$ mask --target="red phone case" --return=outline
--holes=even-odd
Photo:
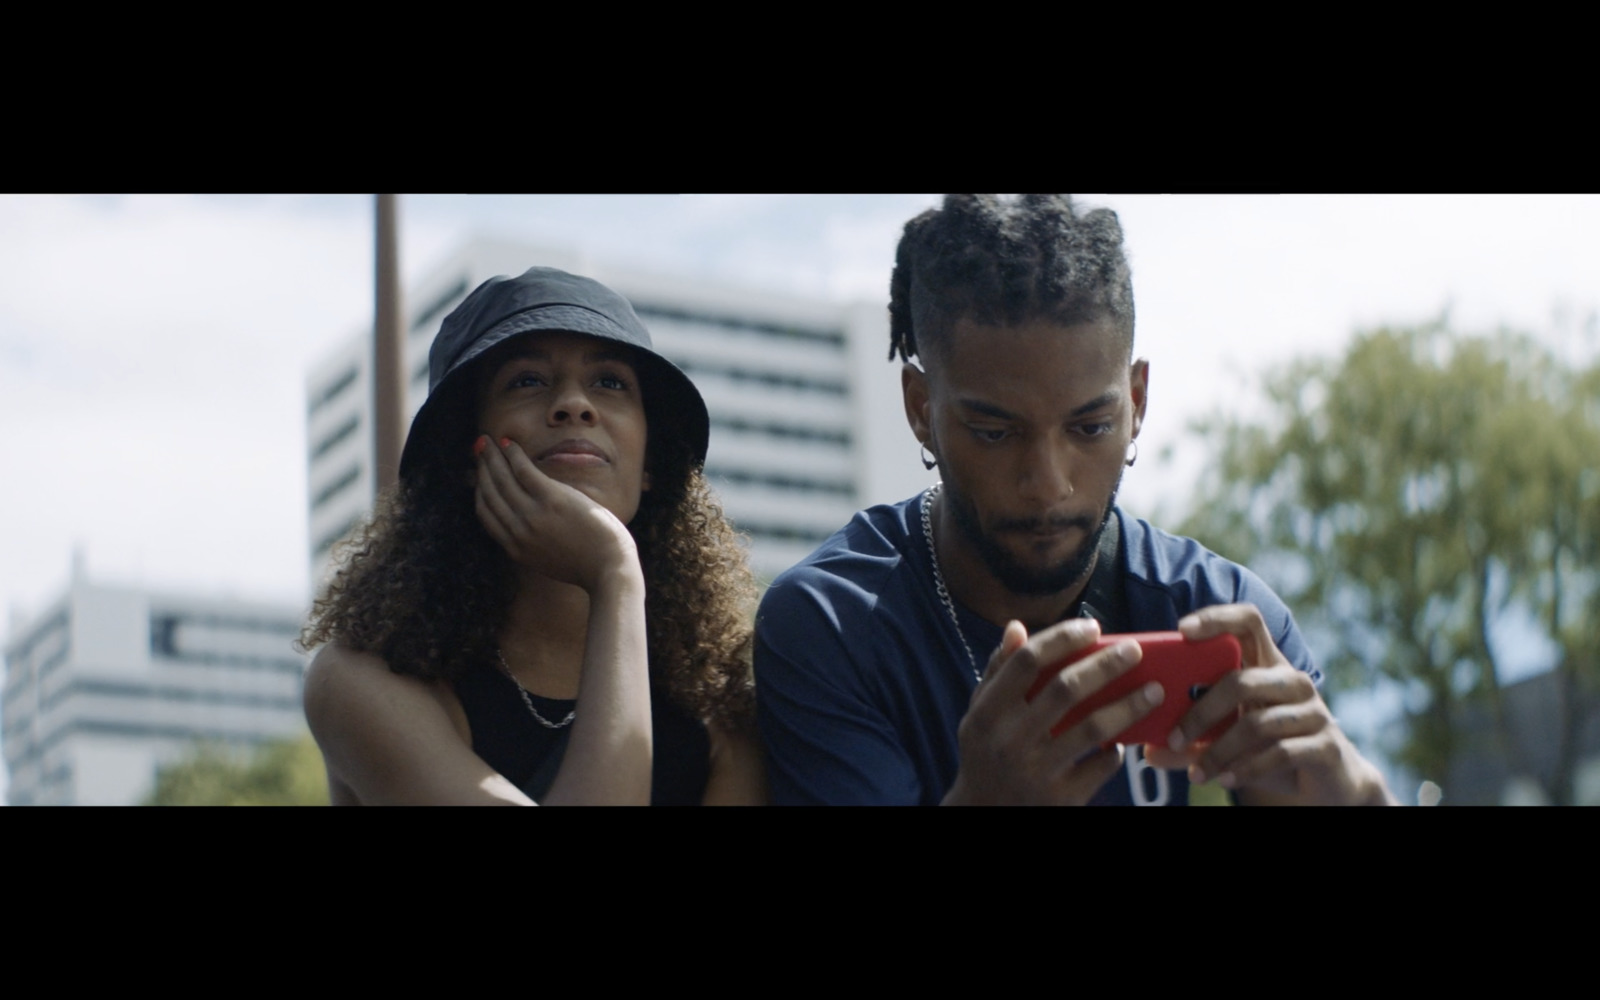
[[[1152,679],[1162,684],[1166,695],[1161,704],[1110,742],[1166,745],[1170,732],[1207,688],[1242,666],[1241,648],[1236,638],[1227,634],[1192,643],[1177,632],[1151,632],[1102,636],[1095,645],[1041,671],[1026,696],[1030,701],[1049,681],[1068,666],[1118,642],[1131,639],[1139,643],[1144,655],[1138,664],[1072,708],[1051,731],[1055,736],[1095,711],[1132,693]],[[1211,742],[1224,733],[1234,720],[1228,718],[1214,727],[1197,742]]]

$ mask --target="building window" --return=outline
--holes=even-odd
[[[347,370],[313,399],[308,408],[308,414],[314,414],[346,390],[357,378],[358,370],[353,367]]]
[[[150,650],[152,655],[168,657],[177,657],[176,633],[179,622],[177,616],[161,615],[152,617],[150,628]]]
[[[349,418],[317,444],[312,453],[312,459],[316,460],[353,434],[359,426],[359,414]]]
[[[342,475],[335,479],[320,490],[312,500],[312,509],[320,507],[335,495],[352,484],[359,478],[360,472],[359,466],[352,466]]]
[[[422,332],[429,328],[433,320],[442,313],[458,299],[464,296],[467,290],[467,280],[463,277],[445,293],[439,297],[417,316],[412,325],[412,334]]]
[[[681,359],[675,359],[678,366],[688,374],[716,375],[728,378],[734,382],[757,383],[768,386],[789,388],[839,396],[848,396],[848,387],[842,380],[757,370]]]
[[[855,493],[854,485],[847,481],[830,481],[778,474],[754,472],[716,467],[709,467],[704,471],[708,479],[742,485],[762,486],[792,492],[831,494],[853,500]]]
[[[645,320],[656,317],[690,323],[697,323],[784,338],[826,343],[841,347],[845,345],[845,334],[840,330],[820,330],[774,324],[768,324],[691,312],[686,310],[640,304],[634,302],[635,313]]]
[[[848,447],[852,441],[848,431],[835,431],[803,426],[763,422],[759,423],[736,417],[724,417],[713,414],[710,419],[711,426],[741,433],[755,433],[787,439],[824,442]]]

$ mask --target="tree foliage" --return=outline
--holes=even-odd
[[[1407,691],[1405,736],[1387,750],[1418,775],[1443,783],[1463,752],[1461,722],[1466,706],[1483,707],[1494,721],[1500,751],[1515,771],[1540,779],[1554,802],[1571,802],[1578,729],[1594,701],[1600,644],[1600,364],[1584,369],[1564,363],[1527,336],[1461,337],[1441,321],[1427,326],[1362,332],[1339,359],[1303,359],[1267,376],[1265,420],[1214,418],[1195,427],[1214,453],[1183,530],[1230,557],[1252,565],[1278,589],[1312,634],[1335,690],[1391,677]],[[1495,626],[1514,606],[1533,616],[1554,647],[1562,705],[1556,726],[1562,761],[1554,771],[1539,776],[1525,758],[1536,733],[1516,732],[1505,706]]]
[[[245,752],[214,743],[197,743],[188,756],[176,763],[160,769],[153,790],[144,805],[328,805],[327,779],[320,753],[309,734],[294,739],[263,744]]]

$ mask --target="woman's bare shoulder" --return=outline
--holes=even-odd
[[[395,673],[378,655],[357,651],[337,643],[331,643],[318,650],[307,670],[304,688],[304,702],[308,720],[315,731],[319,718],[335,726],[348,721],[351,716],[397,710],[430,712],[434,708],[442,710],[470,745],[470,736],[465,717],[450,685]]]
[[[318,651],[307,672],[303,698],[307,720],[322,751],[333,788],[343,785],[353,799],[363,803],[430,803],[511,801],[528,800],[472,752],[465,715],[449,684],[395,674],[381,657],[332,643]]]

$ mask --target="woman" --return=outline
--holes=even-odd
[[[300,641],[321,648],[308,671],[305,694],[308,721],[325,757],[333,803],[755,803],[764,800],[763,774],[754,734],[748,639],[755,587],[741,549],[700,475],[710,428],[703,400],[684,374],[652,350],[649,335],[626,300],[599,283],[550,268],[534,268],[519,277],[486,281],[446,318],[430,351],[430,395],[415,418],[402,456],[399,489],[379,500],[373,523],[349,543],[344,565],[316,606]]]

